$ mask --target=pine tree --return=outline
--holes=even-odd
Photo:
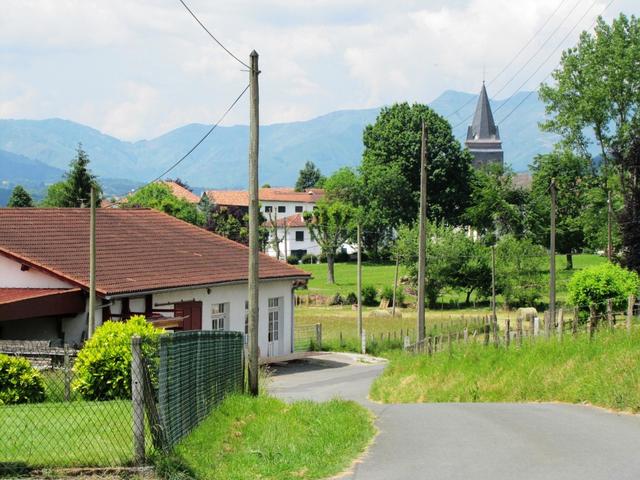
[[[88,207],[90,200],[90,194],[92,186],[96,189],[96,206],[99,206],[102,191],[95,176],[88,169],[88,165],[90,160],[87,154],[82,148],[82,144],[78,144],[76,156],[72,161],[70,165],[70,170],[65,176],[65,191],[61,207],[66,207],[70,208],[77,207]]]
[[[17,185],[13,190],[8,202],[7,206],[13,208],[28,207],[32,207],[34,206],[32,197],[29,194],[21,185]]]
[[[318,187],[322,181],[323,177],[320,171],[313,162],[307,161],[304,167],[300,170],[298,179],[295,185],[295,190],[301,192],[314,187]]]

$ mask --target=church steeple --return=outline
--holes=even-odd
[[[467,136],[465,143],[474,157],[474,166],[479,166],[491,163],[503,163],[503,152],[498,128],[495,123],[485,85],[483,80],[483,83],[473,119],[472,124],[468,127]]]

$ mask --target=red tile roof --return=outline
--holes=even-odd
[[[97,292],[106,296],[117,294],[195,286],[201,286],[246,280],[248,271],[248,249],[244,246],[155,210],[141,209],[97,209]],[[84,288],[89,288],[89,209],[22,209],[0,208],[0,252],[24,263],[44,270]],[[260,260],[260,279],[307,278],[309,274],[261,253]]]
[[[22,300],[64,293],[79,289],[65,289],[43,288],[0,288],[0,304],[11,303]]]
[[[259,200],[263,202],[274,201],[272,202],[315,203],[324,197],[324,190],[320,189],[310,189],[304,192],[297,192],[292,188],[283,187],[279,188],[261,188],[259,191]],[[244,190],[207,190],[206,194],[212,202],[219,205],[248,206],[248,192]]]
[[[302,214],[298,213],[287,217],[278,218],[275,223],[276,223],[277,227],[281,228],[285,226],[285,221],[287,227],[299,228],[307,226],[306,225]],[[269,220],[263,223],[264,226],[273,226],[273,220]]]
[[[191,203],[200,203],[200,197],[195,194],[177,183],[173,181],[161,181],[170,188],[174,196],[178,198],[186,200]]]

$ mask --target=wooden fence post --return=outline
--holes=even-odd
[[[590,340],[593,336],[596,324],[596,310],[594,305],[590,305],[589,308],[590,312],[587,327]]]
[[[564,325],[563,309],[561,307],[558,311],[557,333],[559,341],[560,340],[562,340]]]
[[[572,322],[572,333],[575,337],[576,336],[578,331],[579,317],[579,309],[578,307],[574,307],[574,316]]]
[[[64,398],[66,402],[70,401],[71,395],[71,371],[69,357],[68,346],[65,342],[64,347],[64,358],[63,362],[64,376]]]
[[[490,326],[489,319],[488,317],[484,317],[483,325],[484,327],[484,344],[485,346],[489,345],[490,341]]]
[[[510,320],[511,319],[507,318],[505,328],[505,346],[508,348],[510,344],[510,338],[511,334],[510,325]]]
[[[468,334],[468,329],[465,325],[465,327],[463,331],[463,337],[465,345],[467,342],[468,344],[468,338],[469,332]]]
[[[518,315],[516,319],[516,338],[518,346],[522,346],[523,336],[523,324],[522,317]]]
[[[316,323],[315,327],[316,335],[316,341],[317,347],[320,351],[322,348],[322,324],[320,323]]]
[[[632,320],[633,314],[633,308],[635,304],[635,295],[631,294],[628,298],[628,302],[626,320],[626,327],[627,333],[631,333]]]
[[[608,299],[607,302],[607,317],[608,325],[609,329],[613,329],[614,325],[613,310],[613,303],[612,299]]]
[[[135,334],[131,339],[131,350],[132,354],[131,369],[132,412],[134,458],[134,462],[137,466],[143,464],[145,459],[145,434],[144,430],[145,418],[144,408],[143,371],[143,364],[141,344],[141,337]]]

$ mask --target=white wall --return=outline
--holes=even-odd
[[[310,230],[306,227],[287,227],[287,234],[286,249],[285,251],[284,228],[278,228],[277,236],[282,239],[280,242],[280,247],[281,259],[283,259],[290,255],[290,252],[294,250],[306,250],[308,254],[320,255],[321,249],[316,241],[312,240]],[[268,245],[266,251],[267,254],[273,257],[276,257],[276,252],[272,245]],[[300,231],[304,232],[304,241],[296,241],[296,231]],[[270,232],[269,241],[272,241],[272,235]]]
[[[33,268],[23,271],[21,269],[21,264],[13,259],[0,254],[0,287],[5,288],[64,288],[73,287],[73,285],[49,274]]]
[[[315,203],[290,202],[276,201],[270,201],[260,200],[260,212],[261,210],[268,221],[269,217],[269,212],[266,212],[266,207],[271,205],[272,209],[271,215],[273,216],[277,215],[277,218],[282,218],[285,216],[290,216],[300,212],[296,212],[295,209],[296,206],[301,206],[303,211],[312,211]],[[285,212],[279,212],[278,209],[279,206],[285,207]]]
[[[239,331],[244,333],[245,317],[245,303],[248,294],[247,284],[227,285],[210,288],[210,293],[204,288],[159,293],[153,295],[153,305],[170,303],[158,308],[171,308],[173,303],[196,301],[202,301],[202,322],[203,330],[211,329],[211,309],[213,304],[224,303],[229,303],[230,308],[229,325],[225,325],[225,330]],[[284,354],[293,352],[293,328],[292,281],[276,280],[278,281],[261,281],[259,292],[259,345],[262,356],[266,356],[268,349],[268,298],[282,297],[283,301],[281,324],[282,328],[281,332],[280,351],[276,354]]]

